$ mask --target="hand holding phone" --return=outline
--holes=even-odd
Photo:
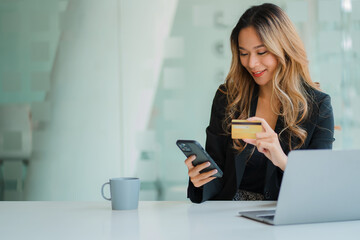
[[[191,180],[195,187],[199,187],[209,182],[217,177],[222,177],[223,173],[216,163],[202,147],[199,143],[193,140],[178,140],[176,143],[177,145],[187,158],[185,161],[189,171],[188,173]]]
[[[205,172],[202,171],[210,165],[210,163],[209,162],[205,162],[201,164],[194,166],[192,162],[196,160],[196,156],[192,155],[185,160],[185,163],[188,168],[188,173],[190,180],[196,188],[197,187],[201,187],[207,183],[215,179],[214,175],[217,174],[217,170],[215,169]]]

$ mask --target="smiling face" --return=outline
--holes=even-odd
[[[259,86],[265,86],[271,83],[271,81],[277,67],[278,61],[275,55],[269,52],[259,37],[257,33],[254,28],[251,26],[245,28],[240,31],[238,38],[240,57],[241,64],[244,66]]]

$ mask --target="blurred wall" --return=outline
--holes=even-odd
[[[120,176],[120,104],[118,40],[119,23],[118,18],[118,0],[109,0],[100,2],[96,0],[78,0],[69,2],[62,33],[60,37],[51,75],[52,83],[47,99],[51,107],[46,128],[34,135],[34,141],[37,145],[29,167],[26,189],[26,200],[91,200],[100,199],[100,186],[111,177]]]

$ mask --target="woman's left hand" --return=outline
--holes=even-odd
[[[270,127],[266,120],[258,117],[252,117],[246,120],[255,121],[261,121],[262,125],[264,131],[256,134],[256,139],[243,139],[243,141],[249,144],[255,145],[259,152],[263,153],[267,158],[271,160],[274,165],[278,167],[284,171],[287,163],[287,156],[283,151],[281,147],[277,133]]]

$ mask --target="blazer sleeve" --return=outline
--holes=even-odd
[[[206,144],[205,149],[217,164],[223,171],[224,167],[224,163],[226,155],[226,145],[227,137],[226,137],[222,127],[222,123],[225,115],[226,101],[227,101],[226,96],[222,91],[223,87],[221,85],[215,95],[212,106],[209,126],[207,127],[206,132]],[[188,197],[192,202],[196,203],[200,203],[210,199],[214,197],[222,189],[223,183],[222,178],[217,178],[199,188],[195,187],[189,179],[188,192]]]
[[[313,134],[309,143],[308,149],[332,149],[332,145],[334,141],[334,119],[333,110],[331,104],[331,99],[329,95],[325,94],[323,98],[318,100],[318,112],[316,112],[315,128]]]

